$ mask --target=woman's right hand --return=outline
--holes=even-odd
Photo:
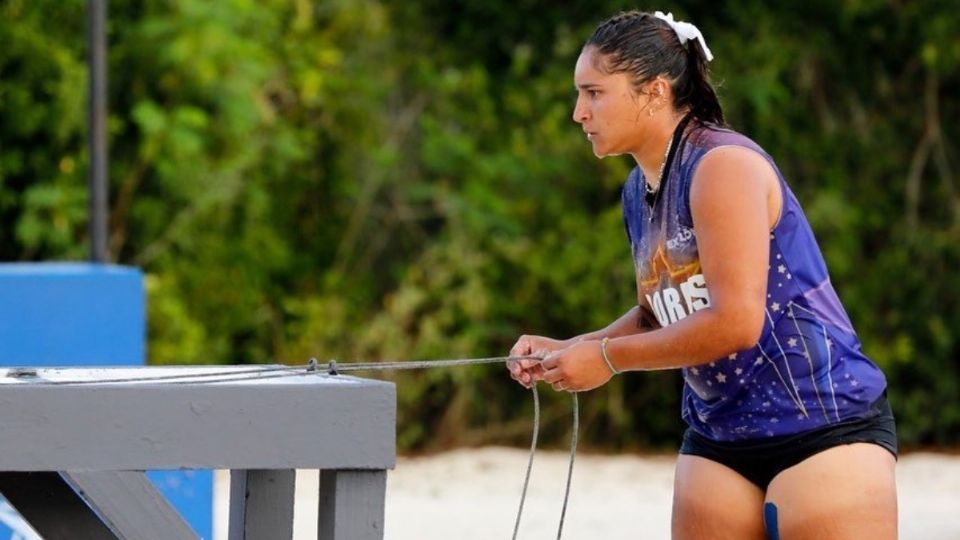
[[[507,361],[507,364],[511,377],[525,387],[530,388],[534,383],[542,378],[543,371],[540,365],[542,359],[551,352],[558,351],[566,348],[570,345],[569,340],[564,341],[541,336],[529,335],[522,335],[510,350],[510,357],[535,357],[539,359],[534,358]]]

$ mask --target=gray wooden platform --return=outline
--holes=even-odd
[[[285,378],[251,377],[248,367],[92,368],[38,369],[35,377],[0,368],[0,490],[45,539],[72,538],[184,539],[197,537],[141,473],[153,469],[231,469],[230,539],[292,539],[295,469],[321,469],[319,529],[321,540],[382,540],[386,470],[395,467],[396,387],[391,383],[317,373]],[[109,383],[100,381],[227,371],[245,379],[225,381],[199,378],[158,381],[136,380]],[[53,385],[52,381],[93,381],[88,384]]]

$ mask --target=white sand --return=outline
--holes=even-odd
[[[472,540],[509,539],[512,533],[527,459],[526,450],[497,448],[461,450],[423,458],[400,458],[395,470],[388,473],[385,540]],[[578,455],[563,537],[568,540],[669,539],[670,509],[674,460],[672,456],[639,457]],[[960,540],[960,457],[925,453],[902,455],[897,468],[901,540]],[[541,452],[537,454],[519,536],[523,540],[555,540],[569,456],[563,452]],[[301,472],[297,483],[296,539],[316,539],[317,473]],[[226,539],[225,474],[217,474],[218,497],[215,539]]]

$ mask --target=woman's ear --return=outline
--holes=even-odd
[[[657,76],[652,82],[654,86],[653,88],[655,94],[658,99],[662,99],[666,97],[670,89],[669,84],[664,78]]]
[[[666,97],[669,90],[669,83],[662,77],[658,76],[644,84],[640,88],[640,94],[649,96],[650,99],[655,100],[661,100]]]
[[[663,78],[658,76],[644,85],[640,91],[648,97],[648,115],[653,116],[658,110],[662,109],[667,101],[667,96],[669,89],[669,83]]]

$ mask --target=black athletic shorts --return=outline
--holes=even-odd
[[[894,416],[884,393],[870,408],[870,414],[865,418],[849,420],[797,434],[747,441],[723,442],[713,441],[688,428],[684,434],[680,454],[700,456],[728,466],[764,490],[777,474],[824,450],[841,445],[863,442],[876,444],[888,450],[896,457],[898,449]]]

